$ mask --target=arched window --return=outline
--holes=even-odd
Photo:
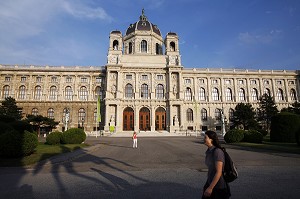
[[[202,108],[201,111],[201,118],[203,121],[207,121],[207,110],[204,108]]]
[[[226,99],[226,101],[232,101],[232,91],[229,87],[228,89],[227,87],[225,95]]]
[[[102,96],[101,87],[99,86],[98,85],[95,89],[94,98],[95,100],[98,99],[98,95],[102,101]]]
[[[141,98],[146,99],[148,99],[149,95],[148,85],[146,84],[142,84],[141,87]]]
[[[243,88],[240,88],[239,91],[239,100],[241,101],[245,101],[245,92]]]
[[[114,50],[118,50],[118,48],[119,42],[116,40],[114,40],[113,43],[113,48]]]
[[[164,86],[162,84],[158,84],[156,88],[156,98],[159,99],[164,99]]]
[[[86,87],[85,86],[83,86],[81,87],[80,88],[79,92],[80,100],[87,100],[88,96],[88,92]]]
[[[219,99],[219,92],[217,88],[213,88],[212,93],[212,100],[214,101],[218,101]]]
[[[200,102],[201,101],[205,101],[206,99],[205,93],[205,89],[201,87],[199,90],[199,96],[198,94],[199,97]]]
[[[34,99],[36,100],[40,100],[42,95],[41,90],[41,86],[36,86],[34,90]]]
[[[215,108],[215,119],[219,121],[221,120],[221,110],[217,108],[216,110]]]
[[[258,99],[258,93],[257,89],[253,88],[252,90],[251,97],[252,95],[252,100],[255,101],[259,100]]]
[[[192,101],[192,93],[191,88],[187,87],[185,93],[185,100],[190,101]]]
[[[65,99],[68,100],[72,100],[73,98],[73,91],[71,87],[72,86],[67,86],[65,89]]]
[[[231,123],[234,119],[234,111],[231,107],[229,110],[229,121],[231,121]]]
[[[32,111],[32,113],[30,114],[37,116],[38,114],[38,109],[37,108],[33,108]]]
[[[269,89],[267,88],[264,89],[264,94],[268,94],[266,95],[271,96],[270,94],[271,94]]]
[[[171,42],[170,43],[170,51],[176,51],[175,44],[173,41]]]
[[[53,108],[49,108],[47,112],[47,117],[51,119],[54,119],[54,109]]]
[[[132,42],[129,42],[129,54],[132,54],[133,53],[133,49]]]
[[[142,40],[141,43],[141,52],[147,52],[147,41],[146,40]]]
[[[25,99],[26,95],[26,90],[25,85],[24,87],[23,85],[19,87],[19,97],[18,95],[19,99]]]
[[[278,89],[277,92],[277,96],[276,94],[278,101],[283,101],[284,99],[283,94],[283,90],[282,89]]]
[[[86,112],[85,114],[85,109],[84,108],[80,108],[78,112],[78,123],[83,123],[85,120]]]
[[[7,85],[3,87],[3,96],[2,94],[3,98],[6,98],[10,96],[10,86]]]
[[[51,86],[50,89],[49,99],[52,100],[56,100],[57,94],[57,90],[56,86]]]
[[[293,99],[293,101],[297,100],[296,95],[296,91],[293,89],[291,89],[290,92],[290,97],[292,101]]]
[[[187,109],[187,121],[189,122],[193,122],[193,113],[192,109],[188,108],[190,109]]]
[[[160,44],[156,43],[156,53],[157,55],[161,55],[162,53],[162,48]]]
[[[131,84],[127,84],[125,87],[125,98],[131,98],[129,99],[133,98],[133,86]]]

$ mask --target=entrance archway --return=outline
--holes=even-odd
[[[144,107],[140,110],[139,115],[139,129],[144,131],[151,130],[150,125],[150,110],[148,108]]]
[[[133,131],[134,129],[134,110],[132,108],[128,107],[124,109],[123,114],[123,131]]]
[[[166,112],[164,108],[160,107],[157,110],[156,108],[155,117],[155,130],[157,131],[162,130],[166,130]]]

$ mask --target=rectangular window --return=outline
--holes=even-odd
[[[132,79],[132,75],[131,74],[127,74],[126,77],[127,80],[131,80]]]
[[[5,81],[8,82],[12,81],[11,80],[11,77],[5,77]]]
[[[199,83],[202,84],[204,84],[204,79],[199,79]]]
[[[66,77],[66,81],[67,83],[71,83],[72,81],[72,77],[68,77],[70,76]]]
[[[163,75],[157,75],[157,79],[159,80],[163,80]]]
[[[267,85],[271,84],[270,83],[269,80],[264,80],[264,84]]]
[[[51,76],[51,82],[53,83],[57,82],[57,77],[53,76],[52,78]]]
[[[142,75],[142,80],[147,80],[148,78],[148,76],[146,75]]]
[[[256,80],[251,80],[251,85],[256,85]]]
[[[218,84],[218,80],[214,79],[212,81],[213,84]]]
[[[278,85],[282,85],[282,81],[280,80],[278,80],[277,83]]]
[[[244,81],[242,80],[238,80],[238,83],[241,85],[245,84],[244,83]]]
[[[81,80],[82,83],[87,83],[88,82],[86,77],[82,77]]]
[[[21,77],[21,82],[25,82],[26,81],[26,77]]]
[[[225,84],[231,84],[231,80],[225,80]]]
[[[42,77],[36,77],[36,82],[42,82]]]
[[[185,83],[187,84],[191,84],[191,79],[185,79]]]
[[[96,83],[102,83],[102,78],[100,77],[96,77]]]

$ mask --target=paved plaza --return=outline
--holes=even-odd
[[[108,137],[88,138],[86,142],[92,146],[70,153],[56,156],[32,166],[16,168],[0,168],[0,198],[106,198],[145,199],[168,198],[183,198],[192,199],[201,198],[202,187],[205,183],[207,170],[204,161],[206,147],[202,142],[202,137],[139,137],[137,150],[132,148],[132,140],[128,137]],[[237,165],[239,173],[239,178],[231,184],[232,198],[238,199],[279,198],[295,199],[300,197],[300,155],[254,150],[228,145],[224,145]]]

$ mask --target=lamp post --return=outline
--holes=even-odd
[[[81,119],[82,125],[81,126],[84,131],[84,117],[82,117],[82,121]]]

